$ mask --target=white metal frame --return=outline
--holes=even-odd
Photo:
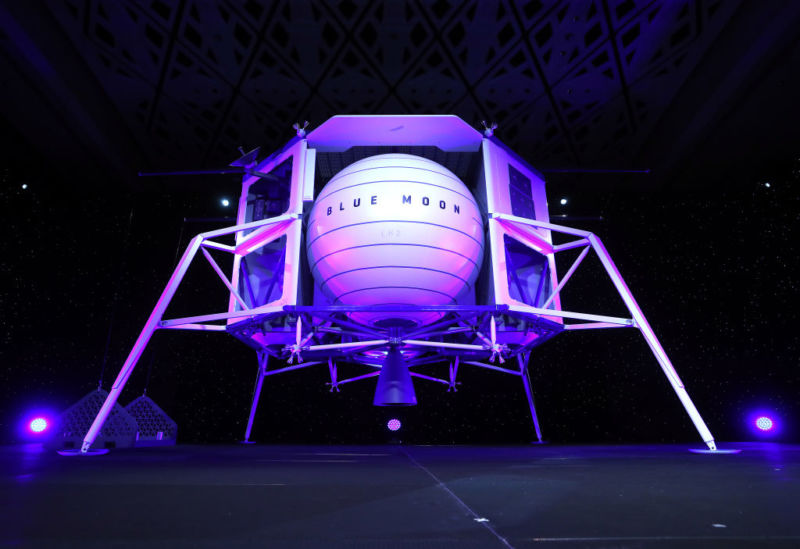
[[[232,292],[231,300],[237,302],[242,299],[233,295],[233,286],[207,251],[207,248],[225,251],[233,254],[236,259],[258,248],[257,246],[245,252],[238,253],[237,248],[216,242],[211,239],[232,234],[240,234],[252,230],[254,234],[267,235],[260,239],[259,246],[263,246],[291,231],[296,232],[301,230],[302,219],[300,214],[286,214],[280,216],[203,233],[196,236],[190,242],[116,378],[109,393],[85,437],[80,451],[85,454],[92,445],[154,332],[160,328],[211,331],[226,331],[226,325],[208,323],[217,320],[252,317],[267,313],[282,311],[292,288],[284,287],[284,295],[281,299],[257,308],[248,308],[228,312],[165,320],[164,315],[193,259],[201,251],[222,281]]]
[[[604,329],[614,327],[634,327],[640,331],[699,434],[710,450],[716,450],[714,439],[687,392],[684,385],[616,266],[599,237],[590,232],[549,223],[527,219],[505,214],[490,214],[490,222],[498,223],[509,229],[516,229],[523,233],[525,227],[538,228],[578,237],[577,240],[553,247],[554,253],[583,246],[584,249],[555,288],[548,301],[555,299],[590,250],[595,252],[630,314],[632,318],[622,318],[565,311],[557,311],[515,303],[510,304],[510,310],[546,317],[589,321],[578,324],[565,324],[565,330]]]
[[[528,226],[511,226],[490,222],[493,215],[510,213],[512,209],[512,199],[510,195],[509,166],[513,167],[518,171],[531,179],[530,189],[533,200],[536,219],[549,219],[544,182],[537,172],[501,146],[494,139],[484,138],[482,145],[482,153],[486,182],[486,206],[490,220],[487,233],[490,244],[489,248],[493,275],[495,302],[522,306],[526,304],[511,297],[506,281],[507,263],[505,254],[504,235],[507,234],[546,257],[549,267],[551,285],[555,287],[558,283],[555,259],[550,232],[540,227]],[[560,309],[560,297],[556,292],[543,308],[550,306],[556,310]],[[553,317],[554,322],[562,322],[561,317]]]
[[[578,237],[574,241],[552,247],[554,253],[580,247],[584,248],[549,296],[548,301],[556,298],[590,250],[595,252],[631,315],[626,318],[533,307],[515,302],[500,308],[478,306],[472,307],[478,316],[488,317],[489,336],[475,329],[482,321],[470,324],[461,317],[422,328],[403,337],[383,338],[381,333],[345,320],[331,318],[330,311],[338,307],[293,307],[291,299],[284,298],[260,307],[174,319],[164,319],[164,314],[193,259],[201,251],[239,306],[247,306],[207,250],[212,249],[227,252],[239,257],[291,231],[300,230],[301,214],[286,215],[199,234],[191,241],[119,373],[108,396],[84,439],[81,452],[85,453],[89,450],[152,335],[158,328],[191,330],[226,331],[226,325],[211,323],[220,320],[255,318],[263,315],[292,312],[297,315],[295,344],[288,346],[290,366],[267,371],[267,352],[259,352],[259,370],[245,440],[249,439],[264,377],[326,363],[322,361],[304,362],[301,353],[326,352],[352,352],[356,361],[371,367],[380,367],[358,353],[385,348],[389,345],[402,345],[409,349],[452,350],[486,354],[489,363],[463,359],[461,363],[522,377],[537,436],[541,441],[541,433],[527,373],[529,355],[526,348],[512,350],[497,341],[496,315],[507,314],[577,320],[582,322],[564,325],[565,330],[603,329],[615,327],[636,327],[642,334],[701,437],[711,450],[716,450],[714,439],[690,398],[683,384],[600,239],[590,232],[504,214],[490,214],[489,221],[517,231],[521,242],[527,245],[542,244],[538,235],[524,230],[533,227]],[[318,334],[339,332],[371,339],[314,345],[310,340]],[[413,371],[411,376],[447,385],[449,390],[456,390],[459,362],[457,357],[450,367],[450,379],[441,379]],[[343,384],[378,376],[378,370],[344,380],[338,379],[335,364],[329,356],[327,362],[331,376],[331,390],[337,390]],[[479,343],[470,344],[433,340],[429,338],[471,330]],[[212,240],[223,235],[240,234],[251,230],[249,238],[240,238],[237,246],[229,246]],[[512,355],[520,362],[517,370],[493,364],[496,358],[502,365]],[[258,246],[242,248],[250,242],[250,238],[259,238]],[[302,319],[304,311],[313,319],[305,326]],[[471,307],[448,306],[456,311]],[[295,358],[299,363],[290,365]],[[411,366],[427,363],[422,361]]]
[[[487,181],[488,217],[495,299],[494,305],[448,305],[435,309],[447,315],[440,321],[402,335],[355,323],[344,315],[365,307],[297,305],[302,234],[303,201],[313,199],[314,163],[315,148],[322,150],[330,136],[320,127],[304,139],[292,140],[283,150],[248,168],[239,205],[237,225],[196,235],[190,242],[123,365],[109,393],[85,437],[80,451],[87,454],[156,329],[174,329],[223,332],[234,331],[236,322],[280,314],[290,316],[296,324],[295,334],[288,334],[286,341],[294,340],[279,353],[258,340],[258,369],[245,439],[248,443],[265,377],[323,364],[328,365],[331,391],[338,391],[341,385],[378,376],[381,362],[375,353],[397,344],[408,350],[411,376],[446,385],[449,392],[457,390],[459,365],[465,364],[521,377],[538,439],[542,438],[528,375],[531,348],[542,341],[505,344],[496,326],[499,315],[546,319],[542,340],[563,329],[571,331],[628,327],[639,329],[699,433],[711,451],[716,449],[715,442],[671,363],[600,239],[590,232],[510,215],[509,197],[498,194],[509,163],[539,178],[532,186],[537,218],[547,219],[543,181],[533,170],[489,138],[485,138],[454,117],[428,117],[441,126],[435,135],[442,150],[478,150],[482,142]],[[595,252],[631,315],[625,318],[561,310],[559,296],[590,250]],[[533,307],[511,298],[506,285],[497,282],[505,278],[503,233],[548,257],[553,290],[541,307]],[[287,239],[283,296],[269,304],[250,308],[238,291],[241,258],[284,235]],[[164,315],[183,278],[199,251],[231,294],[226,312],[165,320]],[[248,187],[290,157],[293,157],[290,205],[284,215],[245,224]],[[417,142],[419,132],[413,131],[424,117],[336,117],[332,120],[340,127],[366,131],[374,144]],[[336,359],[355,361],[374,370],[342,380],[338,376]],[[582,247],[581,253],[559,281],[556,273],[555,254]],[[417,372],[417,367],[450,359],[448,380]],[[211,250],[233,255],[233,271],[230,280],[214,259]],[[351,145],[356,132],[350,130],[339,142],[327,144],[334,150]],[[288,359],[287,366],[271,370],[267,368],[269,355]],[[553,246],[550,232],[568,234],[576,239]],[[452,340],[452,334],[472,334],[471,344]],[[236,242],[231,246],[215,239],[232,234]],[[401,133],[395,119],[406,119],[409,124]],[[335,343],[314,342],[333,333]],[[506,366],[506,359],[517,357],[518,368]],[[370,144],[361,137],[357,137],[359,144]]]

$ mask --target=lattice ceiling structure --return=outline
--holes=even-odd
[[[731,21],[752,18],[753,6],[739,0],[691,0],[477,1],[462,2],[401,0],[321,2],[286,0],[270,3],[243,1],[158,0],[144,1],[49,0],[37,8],[14,6],[3,8],[7,20],[0,39],[8,58],[3,63],[46,83],[57,97],[45,100],[66,119],[65,127],[76,117],[95,129],[73,128],[77,140],[119,169],[224,166],[237,155],[237,147],[261,145],[271,151],[292,136],[291,123],[309,119],[312,128],[334,114],[385,113],[453,113],[477,127],[481,120],[497,121],[500,139],[538,166],[606,166],[650,161],[653,134],[690,78],[697,78],[699,64],[709,57]],[[773,11],[761,16],[777,27],[774,40],[781,40],[791,19]],[[25,126],[11,108],[5,115],[19,126]]]

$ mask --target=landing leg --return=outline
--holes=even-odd
[[[682,382],[669,359],[615,265],[599,238],[591,234],[588,238],[605,269],[631,314],[638,327],[672,387],[701,437],[711,451],[716,451],[715,441],[704,421],[688,394]]]
[[[252,403],[243,443],[247,444],[251,443],[250,438],[255,415],[260,397],[268,361],[268,354],[265,352],[258,352],[258,372],[254,390]]]
[[[191,241],[146,323],[113,384],[111,390],[84,438],[81,449],[81,454],[86,454],[94,442],[148,343],[153,333],[157,329],[165,311],[176,291],[192,259],[199,248],[203,238],[199,235]]]
[[[535,408],[528,371],[529,355],[525,357],[521,354],[517,355],[517,356],[520,367],[521,377],[528,402],[538,442],[543,442],[540,426]]]

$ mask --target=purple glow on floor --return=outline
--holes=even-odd
[[[42,417],[37,417],[30,421],[29,426],[29,430],[34,433],[41,433],[48,429],[48,423],[46,419]]]
[[[402,424],[401,424],[400,420],[394,418],[389,420],[387,424],[387,428],[391,431],[397,431],[401,428]]]

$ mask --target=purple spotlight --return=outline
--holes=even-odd
[[[395,418],[388,420],[387,427],[389,430],[394,432],[399,430],[400,429],[402,425],[400,420]]]
[[[58,416],[52,408],[37,407],[28,410],[19,417],[16,423],[16,435],[20,440],[32,442],[41,442],[49,437],[53,434],[55,428],[57,431]]]
[[[748,427],[753,435],[760,439],[774,439],[781,436],[784,426],[779,413],[775,409],[761,408],[750,412],[746,418]]]
[[[755,421],[755,425],[759,430],[764,432],[768,432],[773,430],[775,426],[774,421],[770,417],[766,416],[759,416]]]
[[[48,426],[47,420],[43,417],[37,417],[30,421],[28,428],[31,432],[39,434],[47,430]]]

